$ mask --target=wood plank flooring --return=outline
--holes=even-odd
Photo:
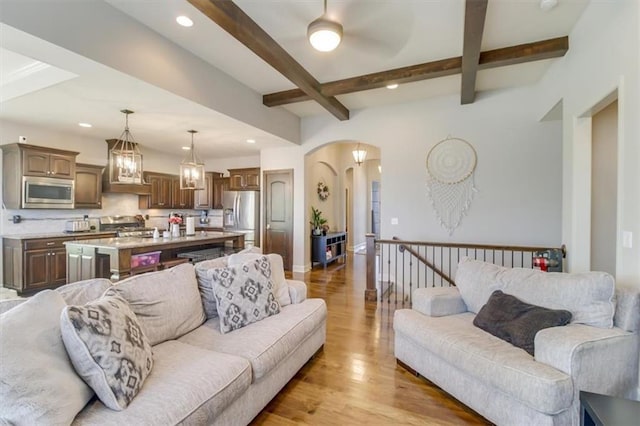
[[[393,312],[378,308],[377,303],[364,303],[365,273],[365,256],[350,253],[346,264],[333,264],[325,270],[318,268],[296,279],[303,279],[308,285],[308,296],[322,298],[327,302],[328,311],[326,343],[323,350],[305,366],[253,421],[251,425],[285,425],[298,424],[321,425],[486,425],[490,423],[426,380],[414,376],[403,368],[396,365],[393,348]]]

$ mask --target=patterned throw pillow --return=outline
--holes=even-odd
[[[262,257],[257,260],[238,265],[221,268],[210,269],[209,273],[217,305],[217,309],[220,320],[221,333],[227,333],[280,312],[280,306],[273,292],[273,283],[271,279],[271,267],[268,259]]]
[[[136,317],[124,299],[118,295],[106,296],[82,306],[67,306],[61,314],[60,321],[63,341],[73,365],[78,374],[84,379],[95,392],[100,400],[109,408],[119,411],[125,409],[131,402],[140,390],[153,365],[152,350],[148,340],[144,334]]]

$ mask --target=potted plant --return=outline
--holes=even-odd
[[[312,235],[322,235],[323,227],[328,221],[322,217],[322,212],[318,209],[312,207],[312,214],[310,223],[312,227]]]

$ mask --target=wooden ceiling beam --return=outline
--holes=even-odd
[[[465,12],[464,35],[462,62],[461,93],[461,104],[471,104],[475,99],[476,89],[475,91],[477,74],[479,67],[479,63],[484,26],[486,15],[488,0],[466,0]]]
[[[349,110],[334,97],[324,95],[320,89],[321,85],[307,70],[294,59],[272,38],[231,0],[187,0],[191,4],[270,65],[303,91],[308,96],[317,102],[340,120],[349,120]]]
[[[462,56],[420,64],[325,83],[320,86],[321,92],[326,96],[335,96],[384,87],[388,84],[395,82],[399,84],[458,74],[461,72]],[[479,69],[482,70],[564,56],[568,50],[569,45],[568,36],[562,37],[513,46],[482,52],[479,61]],[[263,95],[263,104],[270,107],[311,100],[300,88]]]

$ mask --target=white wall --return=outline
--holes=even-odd
[[[349,121],[339,122],[328,115],[303,119],[303,146],[262,151],[261,165],[263,169],[298,168],[303,165],[303,156],[323,145],[337,141],[356,140],[378,147],[383,168],[381,228],[383,238],[398,237],[415,240],[560,246],[561,242],[561,122],[539,122],[533,100],[536,96],[536,88],[524,88],[482,96],[472,105],[461,106],[457,95],[408,104],[374,108],[355,112]],[[478,154],[478,165],[474,181],[479,191],[475,196],[468,214],[451,238],[438,222],[427,197],[425,161],[429,148],[449,135],[465,139],[474,146]],[[305,226],[308,216],[304,206],[309,204],[311,194],[300,193],[299,188],[306,188],[303,172],[294,175],[295,184],[294,271],[303,271],[308,268],[308,240]],[[399,218],[399,225],[389,225],[392,217]],[[363,171],[363,180],[366,186],[367,178]]]
[[[556,62],[538,86],[539,117],[559,100],[563,100],[563,210],[562,214],[563,240],[568,246],[568,264],[571,271],[588,270],[590,266],[591,146],[591,116],[597,112],[599,103],[617,90],[618,100],[618,158],[617,221],[616,278],[618,283],[640,287],[640,191],[640,95],[640,24],[640,8],[637,0],[621,0],[614,2],[591,2],[570,35],[570,49],[566,56]],[[622,231],[633,232],[633,248],[622,248]]]

